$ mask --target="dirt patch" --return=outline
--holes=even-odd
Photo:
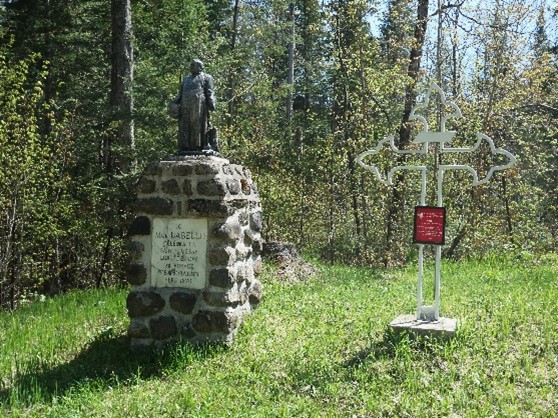
[[[264,244],[262,254],[264,260],[274,263],[278,266],[277,274],[280,281],[291,284],[303,282],[307,280],[319,271],[314,265],[303,260],[298,251],[295,245],[291,243],[277,242],[272,241]]]

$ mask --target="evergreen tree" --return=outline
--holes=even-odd
[[[411,47],[412,29],[412,12],[411,3],[407,0],[388,0],[386,16],[380,28],[381,34],[381,39],[382,51],[386,60],[392,64],[406,65],[402,62],[407,59]]]

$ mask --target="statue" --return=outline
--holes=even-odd
[[[190,62],[190,75],[184,78],[178,95],[170,104],[170,115],[179,120],[178,147],[177,154],[182,155],[194,155],[199,154],[218,155],[218,142],[216,129],[211,126],[209,112],[215,110],[215,96],[212,76],[203,72],[203,63],[199,60],[195,59]]]

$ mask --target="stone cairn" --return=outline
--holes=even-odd
[[[166,341],[180,338],[193,342],[212,341],[230,343],[234,340],[242,320],[260,301],[262,294],[262,285],[256,278],[262,267],[260,254],[263,244],[261,236],[262,220],[260,201],[256,185],[252,181],[250,171],[223,158],[212,156],[176,156],[147,167],[137,185],[138,196],[134,206],[136,216],[128,230],[128,246],[130,257],[126,273],[132,288],[127,298],[127,307],[131,322],[127,331],[133,347],[160,346]]]

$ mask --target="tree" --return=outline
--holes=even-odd
[[[452,172],[444,186],[445,203],[455,220],[448,224],[447,256],[481,255],[489,249],[502,251],[509,248],[552,249],[556,244],[558,190],[555,153],[558,115],[556,42],[550,29],[557,19],[537,0],[527,5],[517,0],[465,1],[430,1],[310,0],[205,1],[173,0],[131,2],[127,0],[19,0],[2,11],[3,74],[15,87],[1,80],[4,118],[0,127],[0,141],[11,154],[2,154],[2,175],[9,180],[0,188],[2,244],[0,282],[5,305],[29,288],[47,292],[117,281],[124,252],[118,238],[124,235],[134,180],[145,165],[175,150],[177,125],[166,111],[192,58],[201,58],[217,83],[218,107],[211,122],[219,128],[223,155],[250,168],[258,184],[265,211],[265,239],[293,241],[312,254],[331,261],[387,266],[404,263],[409,253],[410,203],[416,200],[413,175],[400,175],[393,190],[380,186],[354,164],[354,157],[395,131],[399,148],[412,146],[413,128],[407,121],[423,81],[435,77],[467,116],[452,126],[459,133],[456,142],[467,146],[477,131],[485,133],[520,157],[519,169],[496,175],[493,183],[473,191],[465,175]],[[493,162],[488,152],[468,161],[482,172]],[[379,32],[370,30],[381,4],[387,6]],[[46,208],[54,214],[52,231],[45,231]],[[383,169],[397,163],[380,154],[377,163]],[[61,155],[63,163],[46,166],[47,156]],[[31,279],[30,269],[40,270],[41,280]],[[131,14],[134,18],[134,50],[131,46]],[[433,124],[438,108],[426,115]],[[426,22],[437,17],[438,26]],[[34,234],[41,238],[25,241]]]
[[[400,150],[408,147],[411,141],[411,135],[412,127],[409,122],[410,113],[416,101],[417,91],[417,85],[423,53],[423,48],[427,29],[429,0],[418,0],[417,9],[413,35],[407,67],[407,79],[405,90],[403,112],[395,144]],[[403,218],[405,211],[405,175],[400,171],[397,176],[389,198],[385,242],[384,265],[399,264],[404,261],[404,249],[401,245],[403,228],[405,223]],[[397,161],[395,165],[402,165],[403,156],[397,156],[402,161]]]
[[[385,59],[392,64],[407,65],[406,61],[409,53],[410,42],[412,35],[412,11],[410,2],[407,0],[391,0],[386,3],[388,3],[386,16],[380,27],[381,36],[380,41],[382,46],[382,50],[385,55]]]
[[[37,74],[35,67],[40,58],[37,54],[26,57],[16,57],[3,46],[0,50],[0,111],[3,116],[0,125],[0,175],[3,180],[0,186],[0,298],[0,306],[14,309],[24,293],[49,286],[61,277],[66,266],[60,255],[63,248],[60,242],[68,235],[68,220],[64,218],[72,212],[72,202],[68,199],[67,188],[69,180],[67,169],[71,165],[70,140],[64,122],[55,119],[56,104],[47,97],[45,83],[48,77],[47,69],[42,66]],[[44,131],[45,119],[48,119],[49,132]],[[61,288],[59,281],[56,290]]]
[[[113,138],[108,137],[105,146],[105,167],[107,174],[112,174],[116,171],[122,173],[127,172],[129,168],[124,161],[130,158],[125,156],[134,148],[134,129],[133,110],[134,110],[132,89],[133,81],[133,58],[132,35],[132,22],[130,4],[130,0],[111,0],[112,41],[111,58],[111,88],[109,104],[113,110],[111,125],[115,125]],[[117,143],[123,150],[116,163],[118,167],[114,167],[112,144]]]

